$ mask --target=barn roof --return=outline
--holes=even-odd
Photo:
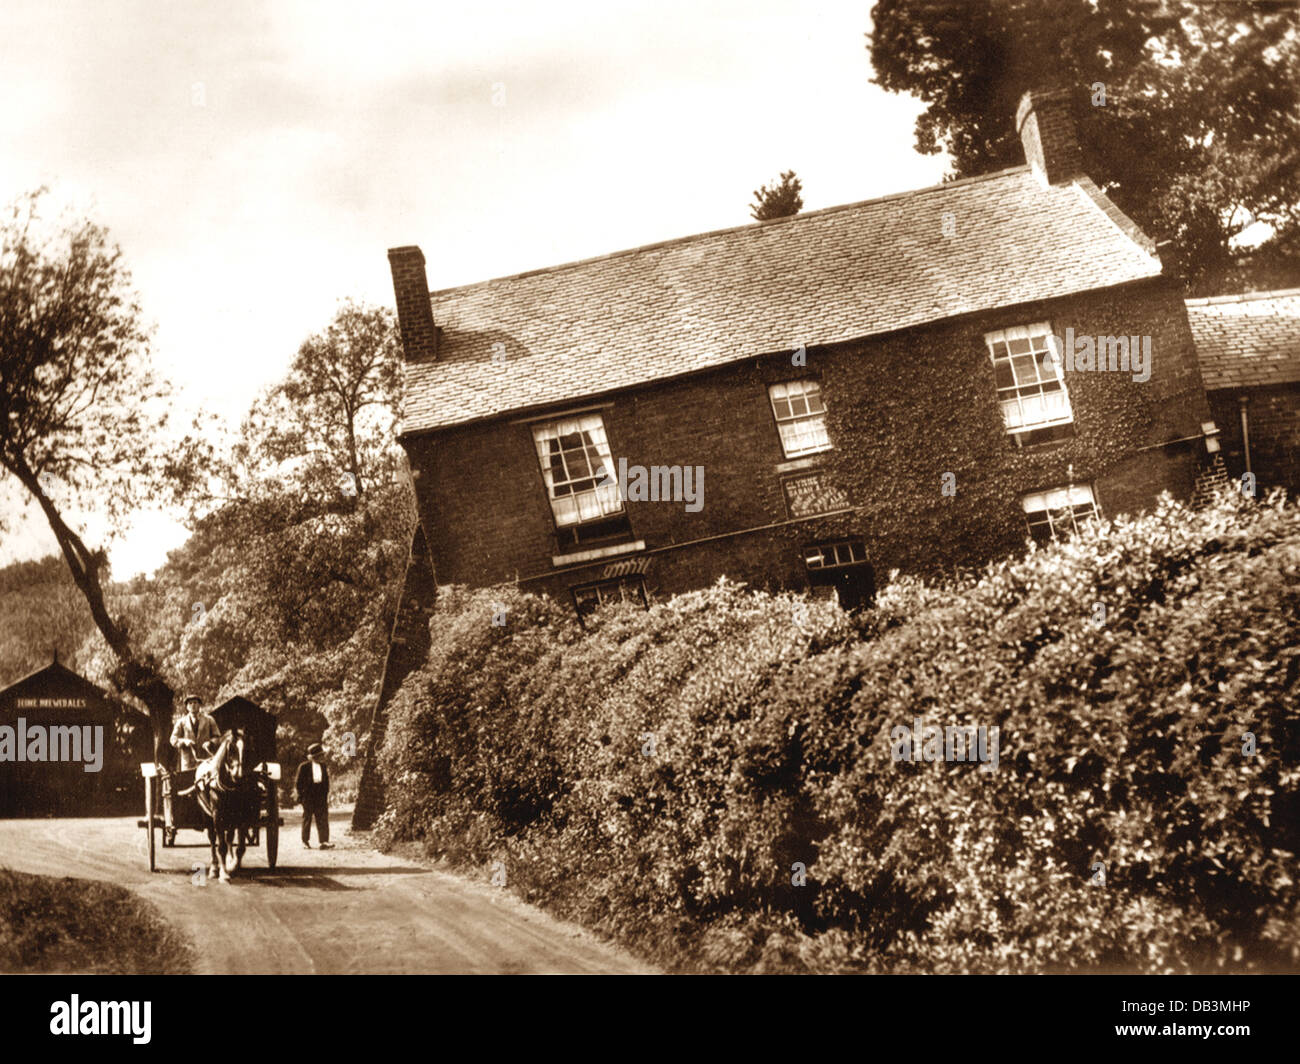
[[[56,661],[30,673],[7,687],[0,689],[0,704],[8,704],[19,697],[37,697],[56,691],[64,695],[79,696],[100,704],[106,704],[111,700],[108,692]]]
[[[1300,382],[1300,288],[1189,300],[1186,301],[1189,322],[1196,344],[1201,371],[1207,391]]]
[[[1161,274],[1154,246],[1086,177],[1046,187],[1024,166],[962,181],[642,247],[606,256],[431,293],[433,317],[440,330],[438,359],[405,364],[405,433],[420,432],[593,396],[762,355],[890,332],[949,317],[1123,284]]]

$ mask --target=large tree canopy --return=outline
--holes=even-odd
[[[389,478],[393,473],[395,440],[393,429],[400,392],[397,328],[392,311],[345,300],[328,326],[302,343],[285,379],[266,399],[280,417],[268,421],[261,445],[270,458],[280,460],[311,455],[326,476],[346,476],[350,493],[360,497],[371,486]]]
[[[154,662],[137,652],[125,621],[111,612],[103,594],[108,560],[103,550],[90,548],[65,514],[96,510],[115,522],[160,491],[168,461],[162,434],[168,389],[154,374],[149,361],[148,338],[119,250],[108,242],[106,231],[88,221],[46,216],[47,197],[42,189],[15,203],[0,223],[0,481],[16,481],[42,510],[95,623],[116,659],[115,684],[147,705],[157,735],[171,719],[173,694]]]
[[[1088,172],[1151,236],[1165,242],[1172,267],[1198,295],[1230,287],[1300,284],[1300,18],[1294,8],[1258,3],[1213,4],[1122,0],[881,0],[873,7],[869,49],[876,83],[891,91],[914,94],[927,105],[917,124],[917,149],[928,154],[947,149],[955,159],[952,177],[966,177],[1022,163],[1024,155],[1012,121],[1020,95],[1031,88],[1070,89]],[[1237,246],[1235,238],[1257,222],[1270,237],[1253,250]]]
[[[233,503],[246,504],[279,499],[287,490],[320,503],[346,495],[356,500],[397,476],[402,464],[394,428],[400,413],[400,349],[393,311],[345,299],[328,325],[303,341],[284,378],[255,399],[237,432],[228,431],[214,414],[176,447],[178,458],[171,480],[175,502],[188,505],[194,522]]]

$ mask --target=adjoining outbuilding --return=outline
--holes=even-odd
[[[1186,304],[1213,420],[1221,432],[1222,451],[1227,475],[1239,485],[1247,473],[1253,479],[1256,497],[1261,497],[1272,487],[1283,487],[1293,497],[1300,492],[1300,330],[1300,288],[1186,300]]]

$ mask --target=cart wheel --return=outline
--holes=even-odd
[[[276,784],[271,780],[267,785],[267,799],[266,850],[268,865],[271,869],[275,869],[278,851],[279,820],[276,788]]]
[[[148,854],[149,868],[151,872],[155,871],[156,865],[155,809],[154,782],[153,778],[145,778],[145,806],[148,841]]]

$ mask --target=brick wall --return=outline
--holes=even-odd
[[[1081,151],[1078,145],[1076,127],[1071,110],[1070,93],[1064,90],[1048,92],[1027,92],[1022,97],[1016,114],[1016,123],[1028,163],[1050,183],[1058,183],[1084,170]]]
[[[1240,397],[1245,397],[1249,431],[1252,472],[1256,475],[1257,492],[1261,497],[1270,487],[1281,486],[1292,496],[1300,493],[1300,382],[1268,387],[1214,391],[1208,395],[1212,416],[1221,432],[1220,440],[1229,476],[1238,480],[1245,469]]]
[[[435,359],[437,352],[437,332],[433,319],[426,276],[425,261],[422,251],[416,245],[389,249],[388,254],[393,282],[404,355],[408,360]]]
[[[1181,298],[1166,282],[1158,281],[1050,303],[1031,305],[807,353],[807,368],[792,367],[789,352],[741,363],[700,375],[622,392],[600,407],[614,456],[632,464],[704,466],[704,509],[690,514],[683,503],[628,502],[633,534],[646,542],[651,561],[646,586],[663,595],[710,583],[723,573],[756,586],[805,586],[801,548],[819,540],[850,535],[864,538],[879,581],[890,568],[928,574],[983,562],[1022,547],[1026,532],[1019,498],[1029,491],[1091,480],[1103,510],[1111,514],[1147,507],[1163,489],[1187,498],[1205,449],[1200,441],[1168,443],[1195,434],[1209,415]],[[419,508],[441,582],[480,586],[517,579],[530,589],[565,595],[570,586],[599,578],[610,558],[556,571],[554,532],[529,425],[504,419],[405,440],[416,479]],[[1069,325],[1079,334],[1153,336],[1153,376],[1142,384],[1121,373],[1066,373],[1078,433],[1072,439],[1019,450],[1003,430],[984,331],[1047,319],[1060,336]],[[768,383],[807,376],[822,380],[834,448],[819,463],[859,509],[851,514],[788,524],[778,467],[785,461],[767,397]],[[957,496],[940,493],[945,471],[956,475]]]

